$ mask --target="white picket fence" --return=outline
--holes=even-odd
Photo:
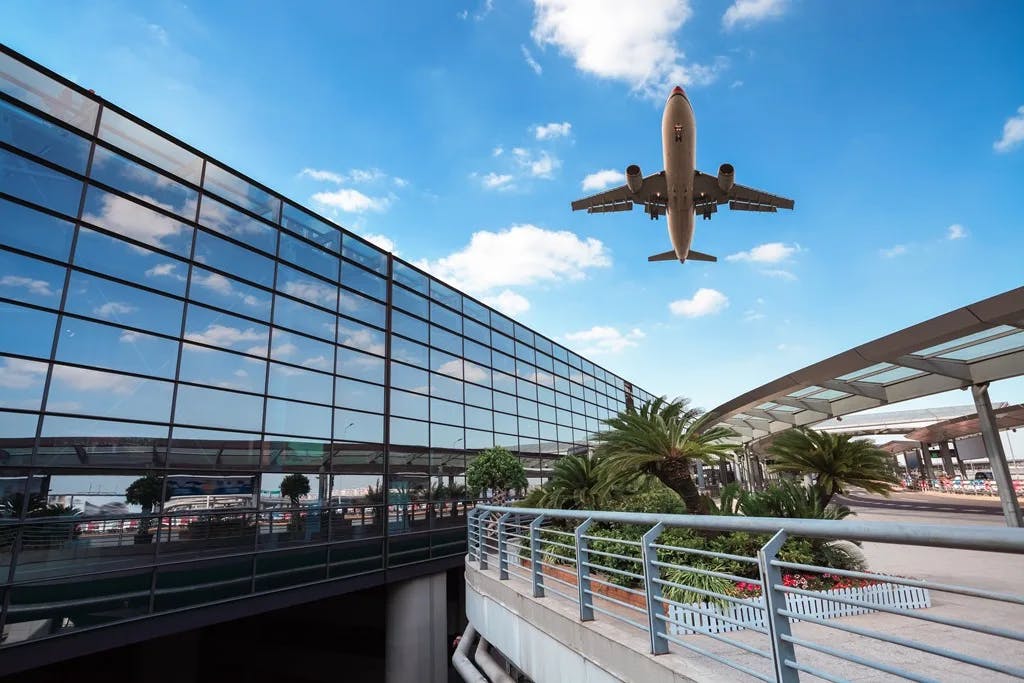
[[[819,592],[820,597],[814,597],[785,593],[787,610],[803,615],[819,618],[832,618],[869,613],[877,610],[871,608],[846,604],[828,598],[832,596],[861,601],[876,605],[905,609],[927,608],[931,606],[930,594],[927,589],[887,583],[880,583],[864,587],[837,589]],[[722,607],[707,603],[693,603],[692,607],[708,612],[714,611],[744,626],[725,621],[710,615],[685,609],[675,605],[668,605],[669,633],[673,635],[684,635],[696,633],[719,633],[740,630],[747,626],[766,627],[763,597],[745,599],[746,604],[730,603],[724,611]]]

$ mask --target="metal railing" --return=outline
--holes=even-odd
[[[468,557],[482,570],[497,570],[498,579],[525,581],[534,598],[558,597],[577,605],[580,622],[607,618],[649,634],[650,652],[657,655],[681,650],[703,656],[761,681],[787,683],[800,680],[800,671],[828,681],[846,681],[845,671],[884,673],[915,681],[990,679],[991,672],[1024,679],[1024,596],[965,586],[787,560],[780,552],[788,539],[863,542],[1006,553],[1024,555],[1024,531],[997,527],[963,527],[893,523],[528,509],[480,505],[468,514]],[[749,555],[695,547],[727,531],[759,535]],[[1019,610],[1010,616],[962,604],[963,597],[998,605],[997,611]],[[907,635],[911,619],[943,630]],[[932,592],[959,596],[930,610]],[[1001,639],[1006,647],[978,646],[980,637]],[[1006,654],[1004,662],[980,656],[978,651]],[[934,656],[934,671],[921,663],[921,654]],[[872,613],[878,618],[846,619],[848,615]],[[829,669],[842,659],[839,672]],[[961,630],[950,637],[948,627]]]

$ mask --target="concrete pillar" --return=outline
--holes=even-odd
[[[998,486],[1000,499],[1007,525],[1011,527],[1024,527],[1024,518],[1012,484],[1009,468],[1003,448],[988,392],[988,382],[971,386],[982,435],[995,481]]]
[[[406,683],[410,681],[421,681],[425,683],[447,683],[447,633],[446,576],[444,572],[389,585],[386,604],[385,677],[386,683]]]
[[[703,461],[696,460],[697,474],[697,484],[698,488],[702,490],[706,488],[704,465]]]
[[[955,477],[955,471],[952,459],[952,455],[947,438],[943,439],[939,444],[940,448],[940,452],[942,459],[944,471],[950,477]]]
[[[952,446],[952,450],[954,458],[955,456],[957,466],[963,479],[967,479],[967,475],[964,463],[960,458],[959,453],[956,446],[956,442],[954,439]]]
[[[931,460],[931,456],[929,450],[929,443],[921,442],[920,450],[921,456],[921,465],[924,477],[930,482],[931,480],[935,478]]]

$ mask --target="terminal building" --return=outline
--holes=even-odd
[[[458,568],[466,551],[465,513],[473,503],[464,481],[465,467],[481,450],[500,445],[519,455],[533,483],[541,480],[557,456],[583,447],[604,418],[651,397],[627,381],[139,119],[91,92],[5,48],[0,53],[0,524],[2,673],[99,648],[101,642],[125,642],[248,613],[288,604],[289,590],[295,602]],[[304,479],[309,492],[294,497],[294,481]]]

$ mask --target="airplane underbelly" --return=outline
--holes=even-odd
[[[662,124],[663,150],[668,195],[667,220],[669,237],[678,258],[684,261],[689,251],[694,229],[693,192],[695,161],[695,122],[689,102],[684,97],[672,97],[667,104]]]

